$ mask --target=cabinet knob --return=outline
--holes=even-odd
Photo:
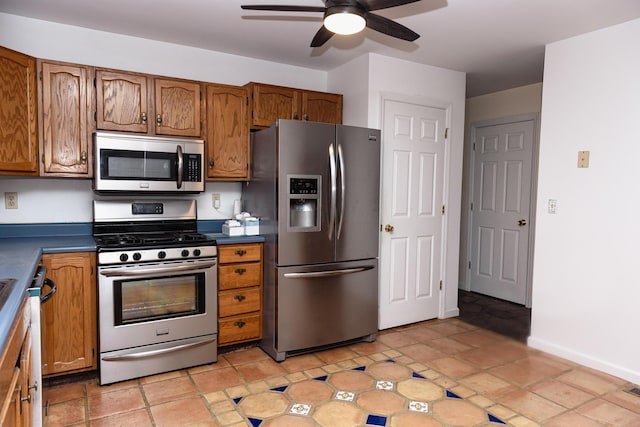
[[[241,328],[247,324],[243,321],[236,321],[235,323],[234,321],[234,326],[238,326],[237,327]]]
[[[209,167],[211,170],[214,166],[214,162],[213,158],[210,158],[208,162]]]
[[[241,256],[245,255],[247,252],[247,251],[243,249],[238,249],[240,250],[236,250],[235,253],[236,255]]]
[[[146,112],[142,112],[141,119],[142,123],[146,124],[147,122],[147,114]]]
[[[234,299],[240,302],[246,299],[246,296],[242,295],[238,294],[240,295],[236,295],[235,294]]]
[[[81,156],[81,162],[84,166],[87,162],[87,153],[86,151],[82,151]]]
[[[240,275],[244,274],[246,271],[246,269],[244,268],[238,268],[234,270],[235,272],[236,273]]]
[[[156,118],[156,122],[158,126],[161,126],[162,124],[162,118],[161,114],[157,114]]]

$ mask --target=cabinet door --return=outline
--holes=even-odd
[[[42,305],[42,351],[43,375],[51,375],[75,371],[87,370],[96,368],[95,350],[96,346],[96,285],[94,271],[95,253],[83,253],[43,254],[42,261],[47,268],[47,276],[56,283],[57,291],[52,298]]]
[[[8,49],[0,47],[0,174],[23,175],[37,175],[38,171],[37,114],[36,59]]]
[[[201,90],[200,83],[168,79],[155,78],[155,91],[154,96],[155,100],[156,122],[156,134],[162,134],[166,135],[200,137],[201,135]]]
[[[90,149],[92,128],[90,120],[91,102],[91,68],[79,65],[41,62],[41,79],[40,90],[42,121],[41,129],[42,135],[40,143],[43,164],[40,171],[41,175],[82,176],[87,177],[91,176],[92,166]]]
[[[103,130],[110,130],[148,133],[149,128],[148,124],[151,114],[148,109],[148,89],[147,76],[143,75],[103,70],[96,70],[96,128]]]
[[[21,421],[20,414],[20,388],[19,388],[21,376],[20,368],[16,366],[13,370],[9,381],[6,395],[4,396],[4,400],[0,401],[0,426],[19,426]]]
[[[278,119],[300,119],[300,91],[290,88],[268,85],[251,83],[250,86],[252,94],[252,128],[264,128],[268,127]]]
[[[206,90],[206,105],[207,115],[205,136],[207,147],[207,178],[214,180],[248,180],[249,160],[249,149],[250,145],[248,119],[248,93],[247,88],[223,85],[207,85]]]
[[[303,120],[336,124],[342,124],[342,112],[343,96],[338,94],[309,91],[302,92],[302,102]]]
[[[29,329],[23,343],[20,361],[20,368],[21,374],[20,379],[21,389],[20,411],[21,427],[31,427],[32,423],[33,406],[32,405],[33,400],[30,396],[33,390],[29,387],[35,386],[31,377],[32,369],[32,353],[31,334]]]

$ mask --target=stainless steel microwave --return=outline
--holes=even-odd
[[[95,164],[94,191],[99,192],[195,193],[204,191],[203,163],[204,155],[204,140],[161,136],[150,136],[118,133],[96,132],[94,136],[94,152]]]

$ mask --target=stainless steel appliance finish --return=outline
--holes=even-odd
[[[98,285],[100,353],[100,381],[102,385],[133,378],[217,361],[217,249],[214,241],[197,232],[195,200],[169,200],[159,202],[145,201],[94,201],[94,235],[98,248]]]
[[[98,192],[159,193],[195,193],[204,191],[203,163],[204,155],[204,140],[159,136],[150,136],[101,132],[96,132],[94,135],[95,163],[94,191]]]
[[[378,318],[378,258],[380,131],[372,129],[296,121],[280,120],[270,128],[253,134],[252,180],[243,190],[244,208],[261,218],[261,232],[265,233],[264,313],[262,348],[276,360],[281,361],[292,354],[356,339],[374,340],[377,334]]]

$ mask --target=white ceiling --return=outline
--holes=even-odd
[[[366,52],[372,52],[425,64],[467,72],[467,97],[469,97],[542,81],[543,60],[545,44],[634,19],[640,18],[640,0],[424,0],[411,4],[375,12],[402,23],[422,36],[414,42],[401,41],[370,30],[351,36],[335,36],[320,48],[310,48],[309,44],[321,24],[322,13],[241,11],[240,4],[273,4],[323,6],[323,0],[31,0],[0,0],[0,12],[190,46],[322,70],[330,70]]]

